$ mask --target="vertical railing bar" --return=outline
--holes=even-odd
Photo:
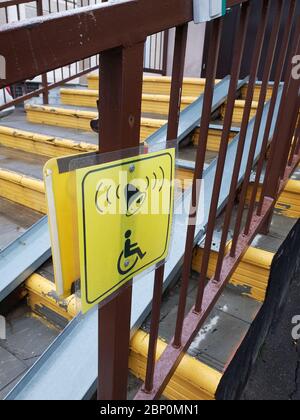
[[[21,18],[20,13],[20,5],[18,4],[16,5],[17,13],[17,18],[19,22]]]
[[[289,159],[288,166],[292,166],[294,156],[298,154],[297,152],[299,152],[298,149],[299,142],[300,124],[300,119],[298,116],[298,123],[296,129],[294,133],[294,139],[292,148]]]
[[[285,178],[284,177],[286,166],[290,165],[289,164],[290,159],[289,158],[293,144],[293,141],[294,135],[297,125],[299,114],[300,100],[300,96],[299,94],[298,100],[298,104],[295,109],[293,113],[293,117],[289,132],[287,136],[286,147],[285,151],[283,155],[282,162],[281,179]]]
[[[167,73],[167,69],[168,51],[169,34],[169,30],[165,30],[167,31],[164,31],[163,40],[163,59],[162,70],[162,74],[165,76]]]
[[[186,23],[185,25],[179,26],[176,30],[174,53],[172,74],[172,78],[170,96],[170,103],[169,108],[168,121],[167,140],[169,141],[177,139],[180,115],[180,108],[182,93],[183,78],[184,74],[184,70],[186,51],[187,36],[188,30],[188,26]]]
[[[242,121],[234,167],[232,179],[230,188],[229,201],[232,205],[227,205],[226,212],[228,218],[231,218],[234,202],[232,199],[233,194],[235,197],[239,177],[240,169],[244,152],[245,144],[247,133],[253,98],[258,69],[262,53],[263,44],[264,42],[268,19],[270,8],[270,0],[263,0],[262,15],[259,25],[256,38],[251,67],[246,99]],[[233,258],[235,255],[236,242],[237,238],[234,236],[230,253]]]
[[[286,110],[286,96],[289,88],[289,84],[292,67],[292,58],[296,51],[297,51],[300,40],[300,32],[296,31],[297,36],[295,38],[292,46],[284,79],[284,86],[280,105],[278,114],[278,118],[276,122],[276,126],[274,132],[274,136],[270,148],[270,153],[269,158],[267,162],[267,166],[263,184],[262,189],[260,200],[258,208],[258,215],[260,215],[263,207],[264,198],[267,194],[266,190],[269,183],[269,178],[271,170],[277,151],[277,146],[280,139],[279,134],[280,130],[279,129],[281,122],[281,116],[285,114]],[[296,29],[300,30],[300,16],[297,23]],[[272,178],[272,183],[279,181]]]
[[[155,270],[154,286],[153,293],[152,307],[151,312],[151,322],[150,329],[146,371],[145,381],[143,390],[147,393],[152,391],[153,387],[153,381],[155,369],[156,361],[157,344],[159,331],[160,314],[161,306],[161,302],[163,290],[164,268],[164,264]]]
[[[8,8],[9,7],[5,7],[5,13],[6,23],[9,23]]]
[[[143,42],[126,47],[115,48],[101,53],[101,65],[99,69],[99,80],[101,87],[99,94],[98,114],[101,115],[101,121],[98,138],[102,153],[117,151],[139,146],[140,142],[141,109],[142,95],[144,39]],[[99,306],[99,319],[98,323],[99,339],[99,351],[98,366],[99,370],[98,381],[98,400],[127,400],[128,367],[130,336],[131,302],[132,296],[132,280],[125,287],[119,290],[117,295],[110,301]]]
[[[296,142],[295,155],[298,155],[300,151],[300,119],[299,117],[298,126],[296,130],[295,136]]]
[[[296,6],[296,0],[291,0],[290,7],[288,17],[286,23],[280,51],[278,61],[276,67],[273,87],[272,92],[265,130],[262,145],[261,152],[257,166],[256,170],[256,174],[251,195],[249,206],[249,214],[253,213],[255,207],[256,199],[260,182],[261,175],[263,170],[264,164],[269,142],[270,132],[272,124],[277,98],[279,88],[283,72],[288,50],[288,46],[289,44],[292,31],[292,24],[295,12]],[[249,223],[249,219],[247,222]]]
[[[272,26],[272,30],[269,42],[266,60],[264,67],[263,76],[255,120],[251,141],[247,164],[241,193],[238,207],[236,229],[240,230],[247,193],[248,188],[250,181],[250,177],[254,161],[254,158],[263,115],[267,91],[274,59],[280,28],[281,19],[283,11],[284,3],[280,0],[276,0],[275,21]],[[247,221],[245,227],[245,234],[248,235],[252,219],[253,213],[249,212],[248,213]]]
[[[236,96],[236,91],[240,73],[247,32],[250,7],[249,1],[242,5],[241,12],[237,25],[236,30],[231,71],[231,76],[224,121],[218,158],[216,172],[211,200],[204,248],[200,273],[198,290],[195,308],[196,312],[200,312],[202,307],[202,302],[208,267],[215,224],[221,188],[222,184],[228,145],[229,142]]]
[[[274,151],[276,148],[276,158],[272,159],[272,163],[267,166],[261,197],[265,200],[266,197],[273,199],[274,205],[269,214],[267,219],[266,219],[262,228],[262,233],[268,234],[273,214],[274,207],[278,196],[278,192],[280,188],[280,184],[282,172],[282,166],[284,162],[282,158],[288,146],[290,130],[293,124],[293,117],[292,110],[296,110],[297,106],[299,106],[299,80],[287,76],[291,76],[291,67],[289,64],[285,79],[285,83],[283,95],[279,110],[278,117],[275,129],[275,137],[271,144],[273,155],[275,155]],[[298,46],[297,49],[291,51],[298,51]]]
[[[155,59],[154,64],[154,69],[157,69],[157,40],[158,34],[153,35],[155,36],[155,48],[154,61]]]
[[[261,47],[267,20],[267,16],[266,3],[264,3],[264,7],[262,11],[264,22],[262,22],[260,31],[257,35],[254,48],[250,72],[250,78],[248,86],[246,102],[238,145],[230,188],[223,226],[223,228],[218,257],[215,276],[215,280],[219,280],[222,268],[228,236],[236,195],[236,191],[243,153],[251,107],[256,78],[261,51]]]
[[[291,81],[292,65],[292,60],[293,52],[291,53],[290,62],[288,63],[288,67],[285,79],[285,85],[286,89],[284,95],[288,91],[289,85]],[[274,142],[270,155],[270,163],[274,162],[276,149],[275,146],[279,141],[282,142],[282,139],[277,136],[277,138],[276,136]],[[285,166],[284,162],[288,159],[289,150],[288,149],[282,152],[285,154],[281,156],[283,165]],[[299,37],[297,41],[296,40],[297,45],[295,49],[291,51],[297,51],[299,47],[300,43],[300,34],[299,32]],[[282,106],[282,111],[282,115],[284,115],[283,113],[286,113],[286,108]],[[299,18],[299,22],[300,24],[300,20]],[[299,27],[300,29],[300,25],[299,23]],[[282,174],[281,177],[283,177]],[[284,172],[284,167],[283,170]]]
[[[168,122],[167,142],[176,139],[178,135],[180,108],[184,70],[186,48],[188,25],[186,24],[176,28],[172,76]],[[164,265],[162,265],[156,270],[155,274],[153,298],[151,317],[151,321],[149,343],[145,384],[144,388],[145,392],[151,392],[153,388],[153,380],[155,368],[156,355],[159,326],[160,317],[161,301],[163,291]]]
[[[273,199],[275,205],[280,187],[282,171],[282,165],[287,163],[286,161],[285,152],[288,147],[290,147],[290,140],[289,135],[291,130],[295,128],[297,122],[297,118],[295,118],[295,113],[299,114],[300,99],[299,94],[300,84],[300,80],[292,77],[291,72],[291,68],[289,65],[288,72],[290,79],[285,81],[287,88],[286,92],[281,103],[282,113],[280,113],[278,118],[276,128],[275,127],[277,140],[276,145],[276,156],[277,158],[270,167],[269,172],[266,176],[267,181],[265,185],[264,196]],[[267,232],[270,222],[270,217],[266,221],[267,225],[265,229]],[[299,44],[296,51],[299,55]],[[280,119],[280,116],[283,115],[284,110],[284,118]]]
[[[160,51],[159,58],[159,67],[162,71],[163,63],[163,34],[161,31],[160,36],[160,48],[159,46],[160,50],[158,51]]]
[[[223,19],[216,19],[212,24],[212,29],[210,39],[210,46],[207,69],[208,68],[204,97],[204,101],[201,118],[199,143],[197,151],[195,168],[193,181],[191,206],[187,230],[186,245],[183,265],[182,278],[179,300],[174,340],[172,345],[177,348],[181,347],[181,341],[183,324],[184,320],[187,296],[194,244],[195,230],[195,218],[197,214],[199,203],[199,183],[203,175],[208,136],[214,89],[221,38],[223,23]]]
[[[4,101],[5,105],[7,102],[6,88],[4,88],[2,89]]]
[[[41,76],[43,91],[42,98],[43,96],[43,103],[44,105],[49,104],[49,99],[48,82],[48,78],[47,73],[43,73]],[[36,3],[37,11],[37,15],[39,16],[43,16],[43,0],[37,0]]]
[[[294,115],[290,129],[290,133],[287,138],[287,144],[286,149],[283,156],[282,163],[282,168],[281,179],[285,178],[284,177],[285,169],[289,162],[289,156],[292,146],[294,131],[296,129],[299,113],[300,96],[300,92],[299,91],[298,100],[298,105],[294,111]],[[300,36],[299,38],[297,51],[297,55],[299,55],[300,51]],[[290,76],[293,77],[293,75]],[[292,73],[292,68],[291,71]]]
[[[150,42],[149,49],[149,68],[153,67],[152,66],[152,36],[150,36],[149,39],[149,44]]]

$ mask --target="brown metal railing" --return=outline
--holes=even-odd
[[[28,85],[35,85],[35,83],[31,83],[26,80],[19,83],[11,85],[10,89],[13,99],[9,98],[5,89],[2,90],[3,92],[4,103],[0,105],[0,111],[21,103],[32,98],[32,97],[42,95],[44,105],[49,103],[49,91],[65,83],[81,77],[90,72],[98,69],[99,64],[99,60],[98,56],[94,56],[82,61],[78,61],[71,64],[69,66],[59,67],[50,72],[45,73],[36,76],[40,79],[41,88],[28,88]],[[95,5],[102,1],[94,0],[46,0],[8,0],[0,3],[0,12],[3,12],[4,23],[18,22],[33,16],[43,16],[48,14],[61,12],[75,9],[86,6]],[[24,6],[28,7],[25,10]]]
[[[3,94],[4,103],[0,105],[0,111],[21,103],[32,98],[32,97],[42,95],[44,105],[49,103],[49,91],[73,80],[81,77],[99,68],[99,56],[95,55],[83,60],[75,62],[63,67],[59,67],[52,71],[39,76],[41,81],[41,87],[28,89],[28,81],[23,81],[15,85],[10,86],[10,90],[13,97],[12,101],[5,89],[2,90]],[[40,16],[72,10],[82,7],[95,5],[108,0],[9,0],[0,3],[0,13],[3,12],[4,23],[16,22],[34,16]],[[154,34],[148,37],[145,47],[144,56],[144,71],[158,74],[165,75],[167,70],[168,30],[163,32]],[[27,14],[25,9],[20,9],[26,5],[30,13]]]
[[[204,204],[210,207],[203,257],[195,305],[186,316],[185,312],[195,235],[195,223],[188,224],[176,326],[173,338],[158,361],[155,360],[164,272],[164,265],[156,270],[146,380],[135,399],[154,399],[160,396],[183,356],[214,306],[244,254],[257,234],[268,229],[276,200],[300,161],[299,87],[300,79],[292,76],[292,57],[300,54],[300,17],[296,10],[296,0],[289,0],[289,11],[283,36],[279,38],[279,30],[282,19],[282,0],[261,0],[261,14],[251,52],[244,47],[251,8],[251,0],[227,0],[227,7],[239,7],[226,110],[211,202]],[[144,43],[147,36],[176,26],[176,33],[168,125],[168,141],[177,137],[188,24],[192,19],[192,0],[135,0],[104,6],[97,6],[92,11],[79,10],[71,15],[55,16],[42,23],[38,18],[29,24],[25,22],[17,27],[3,27],[0,31],[0,51],[7,59],[7,81],[0,81],[0,87],[46,72],[101,52],[99,115],[101,119],[99,135],[102,153],[140,145],[140,131]],[[131,283],[119,295],[99,309],[99,399],[126,399],[130,329],[131,299]],[[227,154],[241,64],[245,54],[251,54],[251,64],[244,111],[232,176],[228,195],[217,267],[213,278],[207,279],[208,266]],[[218,18],[212,24],[203,107],[201,116],[200,137],[196,159],[191,202],[191,221],[199,205],[199,182],[203,175],[217,64],[221,53],[220,44],[223,18]],[[249,147],[246,152],[248,126],[258,70],[261,65],[264,69],[257,112]],[[263,126],[262,119],[271,67],[276,67],[276,75],[266,121]],[[256,163],[256,177],[249,207],[245,205],[245,194],[249,187],[251,170]],[[246,157],[246,167],[238,203],[236,219],[232,220],[237,196],[242,162]],[[225,251],[231,223],[235,228],[230,252]],[[270,7],[276,10],[272,19],[272,33],[270,38],[266,38],[266,28],[270,21]],[[263,129],[263,140],[258,161],[254,161],[258,139]],[[262,196],[257,204],[257,192],[263,175]],[[262,47],[267,42],[267,55],[262,55]],[[81,38],[77,29],[78,22],[82,22]],[[246,210],[247,224],[241,223]],[[21,60],[23,64],[22,68],[15,65]],[[48,45],[55,54],[49,54]],[[12,41],[17,48],[11,49]],[[284,85],[280,84],[284,74]],[[39,44],[33,41],[39,37]],[[66,29],[73,28],[72,34]]]

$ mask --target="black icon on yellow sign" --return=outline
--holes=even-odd
[[[127,230],[125,234],[125,239],[124,248],[121,253],[118,260],[118,270],[119,274],[124,275],[128,273],[134,268],[138,261],[143,259],[146,255],[146,252],[143,253],[141,249],[138,245],[138,243],[131,243],[131,237],[132,233],[131,230]]]

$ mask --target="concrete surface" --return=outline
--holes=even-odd
[[[220,372],[224,371],[226,365],[233,355],[238,345],[243,339],[247,333],[251,323],[260,309],[261,304],[245,296],[241,296],[238,291],[228,286],[221,296],[212,312],[190,347],[188,353],[192,356]],[[164,340],[170,341],[174,334],[178,301],[180,289],[180,282],[164,294],[161,311],[159,335]],[[186,312],[190,310],[195,302],[198,280],[198,276],[195,274],[191,276],[190,281],[187,302]],[[151,315],[143,325],[143,329],[149,333],[150,327]]]
[[[279,318],[277,319],[268,335],[242,396],[241,400],[300,400],[300,340],[297,341],[292,338],[292,318],[296,315],[300,315],[300,271],[295,276],[290,286],[284,309]]]

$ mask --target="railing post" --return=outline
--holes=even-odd
[[[43,103],[44,105],[49,104],[49,99],[48,82],[47,73],[45,73],[41,75],[43,91],[42,95],[43,97]],[[36,0],[37,8],[37,16],[43,16],[43,0]]]
[[[141,103],[142,95],[143,61],[144,41],[127,48],[121,47],[101,53],[100,73],[101,85],[99,92],[99,145],[101,153],[114,151],[132,147],[139,146],[140,138]],[[127,398],[127,388],[131,309],[131,303],[132,285],[124,289],[111,301],[103,306],[99,306],[99,359],[98,400],[123,400]]]
[[[165,76],[167,75],[168,54],[169,46],[169,30],[165,30],[167,31],[164,31],[163,40],[163,50],[162,55],[163,53],[162,68],[162,75]]]

